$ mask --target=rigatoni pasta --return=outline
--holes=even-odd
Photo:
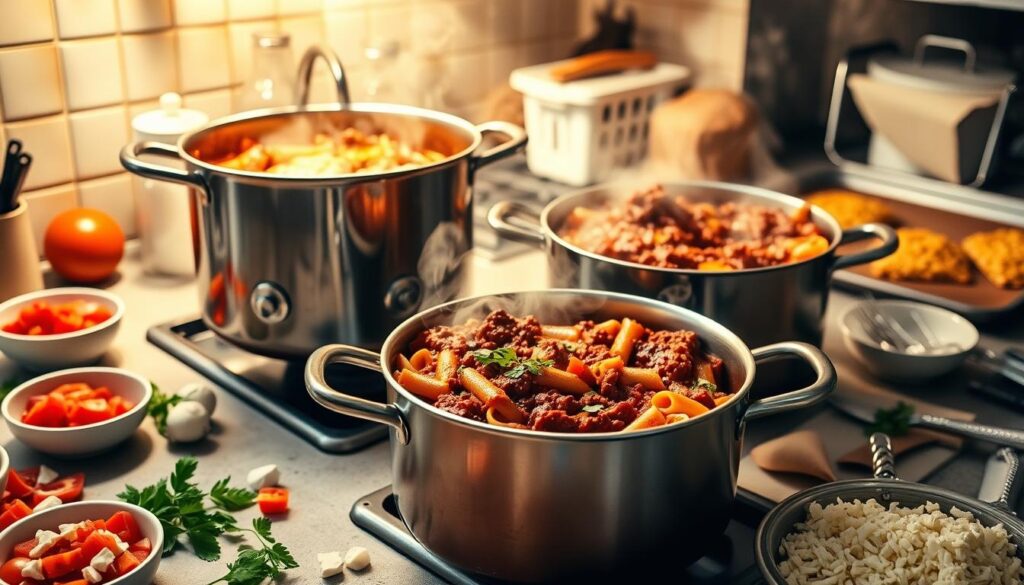
[[[599,322],[586,320],[570,324],[542,324],[533,316],[517,317],[498,309],[482,320],[427,329],[411,342],[406,353],[393,357],[396,381],[408,391],[444,411],[496,426],[568,433],[636,431],[687,421],[708,412],[732,396],[718,382],[724,379],[721,360],[703,351],[696,333],[689,331],[656,331],[629,317]]]

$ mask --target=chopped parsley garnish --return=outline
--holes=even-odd
[[[176,394],[164,394],[155,383],[151,382],[152,392],[152,396],[147,407],[148,413],[153,419],[157,431],[162,435],[166,435],[166,420],[170,410],[173,406],[183,401],[183,397]]]
[[[901,436],[908,433],[910,426],[910,419],[914,412],[914,407],[901,401],[896,406],[890,409],[879,408],[876,412],[874,422],[863,430],[866,437],[874,433],[883,433],[893,436]]]
[[[605,408],[604,405],[598,404],[593,404],[582,407],[582,411],[589,413],[595,413],[599,412]]]
[[[478,350],[471,353],[477,362],[484,366],[493,364],[504,370],[504,375],[509,378],[517,379],[528,372],[534,375],[540,375],[542,368],[554,366],[554,360],[540,360],[532,358],[521,360],[512,348],[505,347],[492,350]]]
[[[698,378],[693,387],[694,390],[704,390],[710,393],[717,391],[717,385],[703,378]]]

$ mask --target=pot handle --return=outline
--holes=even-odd
[[[538,218],[533,210],[519,202],[507,200],[496,203],[489,210],[487,216],[488,224],[501,236],[507,239],[532,244],[539,246],[544,244],[545,236]],[[512,217],[531,218],[533,222],[528,222],[522,219],[517,223],[512,223]]]
[[[779,395],[754,401],[748,407],[743,417],[744,421],[755,419],[794,409],[808,407],[822,400],[835,389],[837,382],[837,375],[833,365],[827,356],[819,349],[809,344],[800,342],[781,342],[752,350],[755,361],[769,360],[784,355],[792,355],[800,358],[812,367],[816,375],[816,380],[807,387]]]
[[[869,223],[842,231],[841,245],[870,238],[874,238],[881,241],[880,245],[861,252],[836,257],[833,265],[833,269],[838,269],[870,262],[890,255],[897,250],[899,243],[896,231],[890,226],[879,223]]]
[[[470,163],[472,171],[509,156],[521,150],[527,144],[527,135],[525,130],[518,125],[503,121],[496,120],[482,123],[475,127],[483,136],[490,133],[498,133],[508,136],[510,140],[491,148],[478,155],[471,156]]]
[[[207,204],[207,186],[201,175],[197,172],[192,172],[142,161],[139,156],[145,154],[163,156],[180,160],[178,148],[168,144],[150,141],[127,144],[120,152],[120,161],[123,167],[135,175],[151,179],[177,183],[198,189],[201,203]]]
[[[379,372],[382,370],[378,353],[356,347],[338,344],[322,346],[312,353],[306,363],[304,375],[307,390],[313,400],[325,408],[338,413],[388,425],[395,429],[398,440],[403,444],[407,444],[409,440],[408,429],[398,408],[393,404],[383,404],[346,394],[329,386],[325,378],[326,367],[330,364],[341,363],[354,365]]]

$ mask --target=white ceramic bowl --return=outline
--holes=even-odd
[[[840,317],[840,326],[847,349],[872,373],[881,378],[901,382],[920,382],[949,372],[960,366],[979,341],[979,332],[968,320],[949,310],[918,302],[891,300],[858,302]],[[883,348],[865,328],[858,314],[859,309],[869,303],[871,309],[901,324],[912,337],[919,338],[923,335],[917,321],[921,322],[932,333],[939,344],[949,344],[943,351],[931,353],[900,352],[890,348]]]
[[[107,308],[112,314],[111,318],[90,328],[68,333],[45,335],[23,335],[0,331],[0,351],[26,369],[41,372],[91,364],[97,361],[104,355],[116,336],[125,309],[123,301],[117,296],[101,289],[78,287],[67,287],[38,291],[17,296],[0,304],[0,326],[16,320],[21,309],[34,302],[43,300],[52,305],[66,303],[77,300],[97,303]]]
[[[150,585],[153,581],[160,563],[163,540],[163,531],[158,519],[150,512],[138,506],[118,501],[83,501],[62,505],[32,514],[16,522],[0,533],[0,558],[4,561],[11,557],[12,547],[21,542],[34,538],[36,531],[42,529],[56,531],[60,524],[73,523],[101,518],[105,519],[120,511],[128,511],[133,515],[143,536],[149,539],[152,545],[152,552],[130,573],[105,583],[104,585]]]
[[[10,466],[10,459],[6,449],[0,446],[0,493],[2,493],[6,488]]]
[[[101,452],[129,438],[145,418],[153,390],[148,379],[123,369],[100,367],[87,367],[64,370],[43,375],[28,381],[11,391],[0,405],[0,413],[16,438],[36,450],[57,456],[68,457],[80,457]],[[126,413],[109,420],[84,426],[61,428],[42,427],[23,423],[21,419],[30,397],[47,393],[64,383],[84,382],[93,387],[106,386],[114,394],[134,403],[134,407]]]

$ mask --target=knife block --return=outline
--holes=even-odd
[[[4,269],[4,277],[0,279],[0,301],[4,301],[15,296],[44,288],[40,266],[40,259],[35,241],[30,217],[27,212],[26,202],[22,201],[13,211],[0,216],[0,253]]]

